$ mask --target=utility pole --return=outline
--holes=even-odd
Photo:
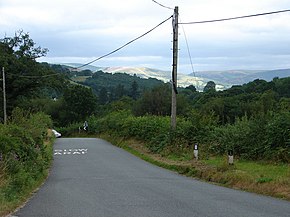
[[[3,66],[2,68],[2,72],[3,88],[3,103],[4,119],[4,124],[8,123],[7,122],[7,115],[6,100],[6,91],[5,76],[5,71]]]
[[[174,10],[173,21],[173,59],[172,78],[172,98],[171,117],[171,129],[174,130],[176,129],[176,112],[177,104],[176,100],[177,90],[177,68],[178,50],[178,6],[176,6]]]

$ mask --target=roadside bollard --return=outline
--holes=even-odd
[[[197,161],[198,159],[198,144],[195,144],[194,147],[194,156]]]
[[[233,165],[234,163],[234,161],[233,150],[229,150],[228,153],[228,163],[229,165]]]

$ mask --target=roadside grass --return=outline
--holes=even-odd
[[[46,179],[48,175],[48,170],[47,170],[44,175],[40,177],[37,181],[31,182],[31,185],[28,186],[20,192],[11,191],[9,196],[6,195],[5,189],[10,183],[9,179],[4,181],[4,185],[0,186],[0,216],[5,216],[16,210],[16,209],[20,207],[27,202],[27,201],[33,194],[43,183]]]
[[[258,162],[243,160],[235,160],[234,165],[228,165],[227,156],[208,157],[199,161],[193,160],[193,155],[190,151],[186,151],[182,154],[177,154],[177,152],[169,152],[161,154],[154,154],[147,149],[145,144],[139,141],[132,139],[125,139],[103,134],[100,137],[123,149],[144,160],[161,167],[177,172],[181,174],[227,187],[261,194],[284,199],[290,201],[290,165],[286,164],[279,164],[264,162]]]
[[[265,162],[257,162],[242,160],[235,160],[234,165],[235,170],[240,171],[242,171],[250,175],[258,181],[258,183],[261,178],[260,182],[267,182],[276,181],[282,179],[285,177],[289,177],[290,179],[290,169],[289,165],[285,164],[272,164]],[[206,160],[203,160],[204,163],[214,166],[218,168],[223,166],[225,164],[226,160],[225,158],[221,157],[212,157]],[[263,179],[266,181],[262,181]]]
[[[227,161],[225,157],[212,157],[201,162],[214,167],[218,170],[222,170],[224,167],[224,173],[220,176],[227,177],[227,181],[226,186],[258,193],[290,200],[290,165],[286,164],[278,164],[266,162],[258,162],[242,160],[235,160],[234,165],[232,166],[227,165]]]
[[[5,171],[5,167],[4,163],[0,163],[0,215],[1,217],[2,210],[6,210],[7,208],[7,203],[5,206],[5,202],[3,194],[1,190],[2,189],[5,187],[8,181],[9,180],[5,179],[5,174],[4,169]]]

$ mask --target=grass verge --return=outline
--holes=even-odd
[[[198,161],[189,159],[189,157],[183,158],[174,158],[172,154],[167,156],[163,156],[159,154],[154,154],[149,151],[143,143],[135,140],[125,140],[122,138],[114,137],[107,135],[101,135],[100,137],[110,142],[115,145],[124,149],[136,156],[155,165],[174,171],[187,176],[192,177],[231,188],[253,192],[265,195],[284,199],[290,201],[290,166],[286,164],[273,164],[241,160],[235,160],[234,165],[228,165],[226,157],[211,157],[207,159]]]

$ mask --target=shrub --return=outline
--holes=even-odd
[[[51,119],[46,115],[42,113],[32,114],[26,113],[20,109],[15,109],[12,113],[11,121],[7,125],[1,124],[0,127],[0,152],[2,156],[0,163],[5,164],[5,172],[8,178],[9,182],[4,190],[5,194],[7,197],[13,192],[18,193],[32,186],[38,179],[44,175],[44,171],[48,168],[52,159],[52,147],[48,147],[44,144],[44,140],[47,136],[47,129],[52,125]]]
[[[282,113],[273,115],[273,116],[266,126],[265,135],[265,140],[264,142],[267,149],[265,152],[265,158],[284,162],[290,162],[290,113],[288,112],[284,112]]]

